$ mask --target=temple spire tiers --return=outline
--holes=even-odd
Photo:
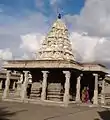
[[[61,14],[59,14],[58,17],[58,19],[54,22],[50,31],[46,37],[42,44],[42,46],[39,51],[38,54],[39,52],[39,59],[42,60],[73,60],[75,61],[72,51],[72,47],[69,39],[69,35],[68,30],[66,26],[61,19]]]

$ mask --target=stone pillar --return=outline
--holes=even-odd
[[[42,90],[41,95],[41,100],[45,100],[46,98],[46,92],[47,84],[47,80],[48,74],[46,74],[50,72],[46,71],[42,71],[43,75]]]
[[[71,73],[68,71],[63,71],[63,72],[65,75],[66,80],[65,81],[65,91],[63,99],[64,104],[67,106],[69,102],[69,97],[70,83],[70,79]]]
[[[102,86],[101,97],[101,104],[105,104],[105,90],[104,92],[105,86],[105,80],[103,78],[102,82]]]
[[[3,99],[7,98],[8,94],[9,96],[9,91],[10,79],[10,75],[11,71],[7,70],[6,76],[5,87],[3,94]]]
[[[21,73],[19,82],[22,83],[23,81],[23,73]]]
[[[23,74],[21,72],[20,78],[17,82],[17,83],[16,96],[21,97],[22,91],[22,86],[23,78]]]
[[[24,100],[26,97],[26,91],[27,93],[26,89],[27,91],[28,79],[28,75],[29,71],[23,71],[24,73],[24,81],[22,85],[21,95],[21,99]]]
[[[15,86],[16,82],[14,80],[13,85],[13,90],[15,90]]]
[[[2,90],[2,84],[3,80],[1,80],[0,83],[0,90]]]
[[[94,91],[93,104],[97,105],[98,103],[98,74],[93,74],[95,77],[95,82]]]
[[[79,75],[77,79],[76,90],[76,102],[79,103],[80,103],[80,87],[81,87],[80,83],[82,74],[80,76]]]

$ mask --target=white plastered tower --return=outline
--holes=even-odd
[[[54,22],[52,27],[50,31],[46,37],[42,44],[42,46],[39,51],[38,54],[39,52],[39,60],[70,60],[68,61],[74,60],[75,62],[75,59],[72,52],[72,46],[69,39],[69,35],[68,30],[66,26],[62,20],[61,21],[61,16],[59,13],[58,19]]]

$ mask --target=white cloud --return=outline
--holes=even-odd
[[[61,0],[50,0],[50,4],[53,5],[55,4],[59,1]]]
[[[2,69],[2,65],[5,63],[7,62],[4,60],[11,60],[13,58],[12,53],[10,50],[11,49],[0,49],[0,70]]]
[[[57,14],[59,13],[57,12],[62,12],[61,6],[59,6],[62,2],[62,0],[49,0],[50,4],[50,6],[51,6],[54,13]]]
[[[3,13],[0,17],[0,47],[1,49],[5,49],[10,48],[10,52],[11,50],[15,59],[21,59],[24,55],[26,51],[26,54],[30,52],[30,53],[34,51],[35,53],[37,48],[38,50],[39,46],[41,37],[42,36],[47,33],[47,28],[48,30],[49,26],[47,22],[48,19],[43,14],[39,13],[33,14],[34,13],[29,13],[29,15],[21,18],[16,18],[13,16],[3,15]],[[22,49],[20,47],[21,45]],[[8,18],[8,22],[7,20]]]
[[[29,33],[30,33],[34,32],[32,33],[38,32],[43,33],[47,31],[48,27],[47,21],[49,20],[51,20],[42,14],[40,13],[30,13],[29,15],[19,19],[18,17],[18,19],[12,16],[4,15],[0,15],[0,20],[1,24],[3,21],[3,25],[0,26],[0,34],[13,35],[13,36],[18,35]],[[8,18],[8,22],[7,20]]]
[[[21,58],[21,59],[26,60],[30,59],[29,55],[25,53],[24,54]]]
[[[110,9],[110,0],[86,0],[85,4],[81,11],[79,15],[71,15],[69,14],[64,16],[64,21],[65,19],[66,23],[70,25],[71,30],[71,37],[73,45],[74,51],[78,52],[77,53],[76,55],[77,59],[80,58],[80,60],[87,62],[91,62],[96,61],[103,63],[109,66],[110,68],[110,53],[109,55],[110,47]],[[84,35],[81,35],[83,31],[84,32],[88,34],[87,35],[83,34]]]
[[[98,38],[92,38],[88,36],[84,36],[82,33],[82,35],[78,33],[72,32],[70,38],[72,40],[73,50],[77,51],[80,56],[82,59],[82,61],[87,62],[88,61],[92,61],[90,62],[94,61],[94,49],[96,46],[98,40],[96,39]]]
[[[45,37],[44,35],[40,33],[35,33],[37,34],[31,33],[33,34],[29,34],[22,36],[21,37],[22,41],[20,45],[20,49],[21,48],[25,51],[31,54],[31,58],[33,56],[35,56],[35,53],[36,55],[39,48],[40,48],[41,44]],[[26,54],[22,55],[25,56],[22,58],[28,58],[30,57]]]
[[[98,61],[106,62],[110,63],[110,57],[109,53],[110,49],[110,42],[109,38],[106,37],[110,37],[110,0],[86,0],[85,6],[82,9],[79,15],[65,15],[64,17],[66,20],[66,22],[71,24],[72,26],[71,34],[70,38],[71,38],[73,44],[73,48],[76,53],[76,56],[78,60],[87,62]],[[7,37],[7,40],[3,40],[0,45],[0,48],[3,48],[2,52],[0,54],[2,53],[3,58],[6,58],[7,55],[10,59],[12,55],[7,53],[6,55],[6,51],[5,48],[9,47],[5,45],[11,44],[10,47],[11,50],[8,51],[11,51],[14,47],[14,50],[18,51],[17,54],[19,53],[20,54],[22,59],[29,59],[32,53],[36,53],[39,48],[40,44],[40,42],[43,38],[44,37],[44,33],[48,32],[49,25],[46,21],[51,20],[43,15],[44,14],[39,13],[35,13],[37,14],[30,13],[30,15],[19,20],[11,16],[2,15],[0,16],[0,20],[5,21],[6,19],[6,24],[1,26],[0,27],[0,38],[3,38],[3,35],[7,36],[10,35],[12,36],[11,38]],[[60,0],[50,0],[50,4],[52,5],[53,9],[62,1]],[[40,7],[44,4],[42,0],[35,0],[40,3],[36,5]],[[3,53],[4,49],[5,50],[4,56]],[[82,35],[82,32],[86,32],[84,33]],[[93,36],[97,36],[98,37],[93,37]],[[2,46],[4,45],[4,48]],[[13,36],[13,40],[12,39]]]
[[[110,49],[109,45],[110,47],[110,40],[108,40],[105,38],[98,37],[88,36],[87,34],[85,35],[86,34],[81,34],[74,32],[72,32],[70,36],[70,38],[72,42],[73,51],[77,52],[76,59],[78,60],[78,56],[77,55],[79,55],[81,59],[78,61],[82,60],[81,62],[97,62],[97,61],[102,63],[109,62],[110,62],[110,55],[109,53]]]
[[[12,51],[11,53],[10,49],[0,49],[0,59],[3,60],[8,60],[12,59]]]
[[[75,31],[88,32],[89,35],[103,36],[107,37],[105,36],[110,36],[110,6],[109,8],[110,4],[110,0],[87,0],[84,7],[82,9],[79,15],[69,15],[69,14],[65,16],[67,22],[71,23],[73,28]]]

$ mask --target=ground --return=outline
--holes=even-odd
[[[104,108],[93,108],[82,106],[72,105],[66,108],[67,107],[52,106],[48,106],[33,104],[22,103],[10,102],[0,102],[0,120],[110,120],[110,111]]]

